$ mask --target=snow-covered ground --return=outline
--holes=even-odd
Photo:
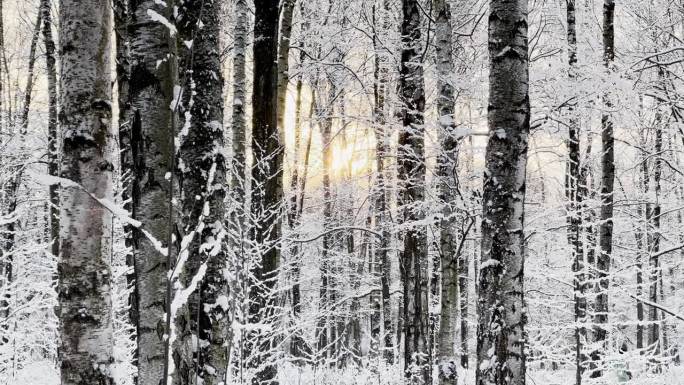
[[[397,366],[385,366],[379,369],[371,368],[365,368],[361,370],[357,368],[339,369],[306,367],[301,367],[294,365],[285,365],[279,368],[279,379],[281,385],[398,385],[402,383],[402,374]],[[645,371],[638,377],[625,381],[620,378],[621,374],[616,370],[600,380],[585,379],[583,383],[587,385],[684,385],[684,366],[673,366],[660,373],[652,373]],[[58,369],[54,367],[54,363],[43,361],[32,363],[17,371],[15,380],[1,383],[9,385],[60,385]],[[574,385],[574,371],[570,369],[561,369],[554,371],[537,369],[528,371],[527,380],[528,385]],[[474,370],[459,373],[459,384],[468,385],[475,385],[475,374]],[[249,382],[245,379],[240,380],[239,376],[230,380],[228,385],[244,385]]]

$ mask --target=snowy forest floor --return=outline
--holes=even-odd
[[[361,369],[353,367],[345,369],[316,368],[309,366],[284,365],[280,368],[279,375],[280,385],[395,385],[403,383],[400,369],[396,366],[388,366],[378,370],[374,368],[365,368]],[[673,366],[664,369],[662,373],[653,373],[646,370],[635,370],[631,372],[640,373],[638,377],[627,379],[624,370],[617,368],[600,380],[585,379],[582,384],[589,385],[615,385],[619,384],[636,385],[684,385],[684,366]],[[16,385],[59,385],[59,373],[52,363],[43,361],[32,363],[18,372]],[[554,370],[540,369],[536,364],[528,369],[527,380],[528,385],[574,385],[574,368],[569,368]],[[459,384],[468,385],[475,384],[475,370],[470,370],[459,373]],[[243,385],[247,382],[240,382],[239,374],[229,381],[227,385]],[[117,385],[129,385],[130,379],[120,379],[125,383]]]

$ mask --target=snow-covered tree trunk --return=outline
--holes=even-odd
[[[489,130],[483,190],[482,248],[479,283],[476,380],[478,385],[525,385],[526,357],[524,347],[526,343],[525,327],[527,316],[523,287],[524,271],[524,210],[526,166],[530,120],[528,41],[527,36],[527,0],[491,0],[489,20],[489,52],[490,74],[488,118]]]
[[[248,17],[249,9],[246,0],[236,0],[235,7],[234,48],[233,57],[233,92],[232,115],[232,148],[233,146],[231,177],[231,198],[235,207],[231,214],[231,223],[234,227],[232,236],[242,239],[245,224],[244,211],[245,207],[246,169],[246,135],[247,127],[245,106],[247,93],[246,86],[246,50],[249,31],[249,21]],[[242,248],[242,242],[236,239],[232,247]]]
[[[58,101],[57,88],[57,83],[56,48],[52,33],[52,25],[51,0],[41,0],[40,7],[43,25],[42,32],[45,52],[48,98],[48,174],[52,176],[58,176],[59,169],[58,136],[58,120],[57,105]],[[58,185],[54,184],[49,187],[50,208],[49,210],[50,224],[51,252],[56,258],[59,254],[59,227],[60,229],[59,220],[59,194]]]
[[[114,29],[116,45],[116,82],[118,94],[118,119],[119,127],[118,134],[120,154],[119,158],[121,174],[123,178],[122,200],[127,211],[132,212],[130,199],[132,186],[130,182],[132,177],[133,165],[131,142],[131,109],[129,95],[130,73],[131,66],[130,59],[129,33],[128,29],[131,24],[130,0],[113,0]],[[129,247],[131,243],[130,235],[127,234],[127,242]],[[133,266],[132,258],[128,259],[129,266]]]
[[[170,141],[174,130],[175,113],[170,106],[174,100],[177,72],[174,60],[168,60],[171,52],[169,45],[175,38],[170,36],[169,28],[157,20],[158,15],[168,15],[164,5],[152,0],[131,2],[127,32],[130,66],[128,76],[127,97],[121,118],[128,121],[120,122],[123,128],[121,137],[122,149],[122,170],[132,173],[131,183],[132,217],[144,224],[145,229],[156,238],[165,242],[169,239],[170,223],[169,201],[171,197],[171,180],[166,175],[172,171],[174,150]],[[168,259],[140,229],[132,228],[133,266],[135,277],[134,303],[132,307],[137,310],[133,320],[137,330],[138,382],[142,384],[157,384],[164,378],[165,348],[167,331],[165,324]]]
[[[439,380],[440,385],[455,385],[457,381],[457,368],[456,345],[458,338],[458,315],[459,294],[458,259],[460,254],[457,227],[459,222],[454,208],[457,204],[459,187],[457,183],[458,140],[456,136],[454,111],[455,107],[455,97],[453,79],[455,68],[453,60],[451,10],[447,0],[433,0],[433,10],[435,17],[435,45],[437,65],[437,86],[438,90],[437,105],[439,124],[439,138],[441,147],[438,159],[437,170],[439,181],[439,197],[443,215],[439,225],[441,269],[441,302],[437,360]]]
[[[60,122],[63,140],[60,177],[69,181],[62,184],[61,193],[60,239],[61,247],[58,268],[59,285],[58,290],[60,330],[61,334],[60,356],[62,385],[113,384],[111,366],[113,362],[112,309],[111,291],[112,277],[109,263],[111,248],[106,232],[111,222],[111,215],[97,199],[110,199],[112,186],[111,181],[112,164],[107,153],[107,142],[112,135],[111,124],[112,113],[111,64],[111,11],[109,2],[104,0],[61,0],[59,17],[61,65],[60,74]]]
[[[389,255],[389,250],[391,239],[387,184],[388,175],[385,158],[389,156],[389,136],[387,132],[386,103],[390,67],[388,53],[380,41],[388,34],[390,27],[388,13],[389,1],[383,0],[380,5],[373,6],[373,20],[375,31],[373,38],[374,51],[375,55],[374,64],[374,132],[376,145],[375,152],[376,179],[373,192],[374,198],[374,215],[375,227],[381,235],[379,242],[374,251],[374,260],[380,281],[380,299],[377,305],[378,313],[375,318],[378,322],[382,320],[382,329],[379,325],[371,325],[373,338],[382,340],[377,342],[381,345],[384,359],[391,365],[394,360],[394,341],[396,333],[393,324],[390,290],[391,267]]]
[[[290,184],[291,194],[288,216],[288,220],[290,227],[293,231],[300,225],[301,213],[305,191],[304,187],[306,176],[300,177],[300,161],[302,149],[302,135],[303,129],[302,120],[302,100],[304,84],[304,75],[300,73],[296,84],[294,133],[295,137],[292,159],[292,171]],[[292,267],[291,273],[292,287],[292,316],[293,322],[298,322],[301,311],[301,286],[300,282],[301,272],[301,251],[299,243],[294,243],[290,248],[290,255]],[[302,329],[297,327],[293,333],[290,344],[290,353],[293,357],[302,358],[305,345],[302,334]],[[306,53],[303,39],[299,44],[300,51],[298,64],[303,65],[306,59]],[[282,90],[281,83],[282,66],[279,64],[279,94]],[[308,23],[304,22],[299,33],[304,34],[309,27]],[[281,57],[283,44],[282,37],[279,54],[279,60]],[[304,163],[304,168],[308,168],[308,161]],[[311,134],[309,134],[308,143],[311,143]],[[280,129],[284,129],[283,124],[279,124]],[[301,1],[300,10],[304,11]],[[308,148],[305,156],[308,160]]]
[[[291,35],[293,24],[293,17],[296,0],[283,0],[281,7],[281,12],[278,50],[278,80],[277,91],[278,127],[284,133],[284,122],[286,110],[286,104],[287,90],[289,82],[289,55],[291,44]]]
[[[582,203],[582,198],[578,191],[578,185],[580,181],[580,118],[576,111],[577,97],[575,95],[568,109],[568,137],[566,141],[568,156],[566,164],[565,188],[567,203],[567,237],[571,252],[574,276],[573,281],[574,293],[573,298],[575,323],[586,322],[586,300],[584,292],[584,260],[581,233],[582,219],[580,211]],[[577,47],[576,14],[575,0],[568,0],[566,13],[568,52],[568,71],[570,84],[576,83],[578,75],[577,62]],[[583,368],[583,344],[586,339],[586,328],[577,325],[574,332],[575,346],[575,385],[581,385]]]
[[[470,251],[461,253],[458,258],[459,292],[459,302],[460,334],[460,364],[462,369],[468,369],[470,360],[470,345],[469,341],[470,327],[471,322],[469,308],[470,304],[469,299],[469,288],[471,280],[469,269],[470,260],[476,261],[479,252],[474,244]],[[476,237],[477,226],[476,222],[477,220],[474,216],[471,220],[474,234]]]
[[[232,134],[232,158],[230,166],[231,181],[230,186],[229,243],[229,260],[232,265],[233,278],[230,284],[231,298],[231,304],[236,308],[232,310],[237,322],[244,323],[246,314],[238,309],[238,302],[244,303],[246,294],[245,290],[248,272],[247,267],[247,237],[248,209],[246,203],[247,180],[246,175],[247,118],[246,113],[247,93],[246,58],[249,33],[249,8],[246,0],[235,1],[234,15],[235,19],[233,53],[233,67]],[[230,362],[232,343],[228,352],[228,357]],[[232,328],[228,335],[233,336]]]
[[[116,82],[118,94],[118,130],[120,186],[120,199],[126,212],[132,213],[133,157],[131,144],[132,126],[131,105],[129,93],[131,62],[130,64],[129,28],[131,21],[130,0],[113,0],[114,29],[116,45]],[[137,308],[138,304],[136,282],[136,273],[134,257],[132,250],[133,244],[133,227],[127,224],[124,227],[124,243],[127,249],[125,260],[129,269],[126,275],[127,284],[131,290],[128,299],[128,316],[130,324],[136,326],[135,338],[137,338],[137,328],[139,316]],[[138,347],[136,343],[136,348],[133,354],[133,365],[137,368]]]
[[[641,223],[637,223],[638,228],[635,232],[635,237],[637,249],[636,262],[636,294],[637,298],[636,307],[637,324],[636,329],[636,349],[644,349],[644,304],[641,298],[643,298],[643,275],[644,261],[648,259],[648,251],[646,247],[646,240],[647,224]],[[648,191],[648,180],[649,178],[645,136],[643,132],[640,136],[640,144],[643,148],[639,158],[641,164],[640,169],[640,174],[638,180],[642,192],[646,195]],[[637,206],[637,214],[640,219],[646,218],[646,204]],[[643,104],[639,107],[643,108]]]
[[[660,227],[661,219],[661,200],[662,186],[661,182],[663,161],[659,155],[653,159],[653,196],[646,196],[649,203],[646,210],[647,228],[650,230],[646,238],[647,242],[647,251],[650,256],[649,285],[649,301],[654,304],[660,303],[658,290],[662,285],[662,270],[659,254],[661,239]],[[653,306],[649,306],[648,319],[651,323],[649,327],[648,338],[648,345],[653,347],[653,354],[658,354],[665,349],[661,344],[662,331],[659,322],[660,310]],[[664,115],[658,106],[657,108],[654,121],[654,141],[653,154],[661,154],[663,150],[663,135]],[[658,68],[656,77],[660,84],[663,85],[663,70]],[[650,180],[650,172],[644,177],[649,177],[646,181]]]
[[[29,116],[31,109],[35,72],[36,50],[41,31],[42,12],[39,11],[36,20],[30,44],[29,53],[26,84],[24,92],[24,102],[22,107],[21,124],[21,130],[20,134],[24,137],[27,133],[29,124]]]
[[[610,284],[609,273],[612,257],[614,199],[613,195],[615,178],[614,143],[614,123],[609,111],[612,106],[609,95],[604,95],[605,112],[602,116],[602,127],[601,136],[602,144],[601,167],[601,186],[600,197],[601,203],[599,231],[599,254],[596,259],[596,266],[598,282],[598,294],[596,298],[594,324],[594,342],[598,343],[600,351],[607,348],[608,324],[608,292]],[[613,71],[614,51],[614,15],[615,5],[614,0],[604,0],[603,9],[603,51],[604,64],[609,75]],[[592,372],[592,377],[598,377],[602,374],[600,370]],[[603,354],[599,354],[595,357],[600,359]]]
[[[221,0],[187,0],[179,4],[177,23],[179,44],[180,70],[184,80],[182,113],[185,119],[177,139],[179,143],[177,169],[180,192],[180,218],[176,219],[180,246],[175,270],[182,289],[176,291],[171,308],[175,315],[174,323],[175,337],[172,348],[172,356],[175,368],[173,385],[193,384],[200,382],[209,385],[223,384],[228,366],[229,326],[231,320],[229,315],[227,259],[224,244],[227,235],[225,227],[226,167],[223,124],[223,80],[220,56]],[[184,296],[188,301],[180,303]]]
[[[252,119],[252,148],[253,154],[251,215],[254,221],[251,227],[251,241],[258,245],[257,256],[252,273],[253,280],[250,284],[250,323],[258,326],[252,334],[253,340],[251,349],[252,361],[250,367],[258,369],[254,381],[270,384],[276,384],[277,368],[273,360],[273,342],[267,329],[273,322],[275,289],[280,261],[281,216],[283,195],[283,145],[277,125],[277,92],[278,0],[255,0],[255,6],[253,86],[252,102],[253,106]]]
[[[426,171],[424,141],[424,120],[425,96],[423,72],[421,27],[423,16],[418,0],[402,0],[403,19],[401,29],[402,39],[400,86],[400,96],[402,103],[402,120],[403,126],[399,134],[398,173],[400,187],[398,200],[399,206],[403,211],[403,221],[405,227],[401,260],[401,274],[404,295],[403,318],[405,374],[412,383],[431,384],[431,348],[428,342],[428,282],[427,267],[428,261],[427,228],[423,222],[425,218],[425,179]]]

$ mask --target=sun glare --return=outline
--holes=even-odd
[[[371,130],[356,122],[349,123],[343,131],[340,122],[335,122],[333,130],[332,152],[331,175],[332,181],[355,180],[368,174],[373,168],[373,161],[375,141]],[[323,147],[319,125],[314,116],[310,122],[308,118],[311,106],[311,91],[305,87],[302,93],[302,119],[301,124],[299,157],[296,164],[301,166],[304,162],[306,147],[310,135],[312,134],[308,175],[309,179],[309,185],[316,186],[322,182],[323,166],[322,158]],[[296,114],[295,107],[296,91],[292,86],[288,91],[288,98],[285,117],[285,127],[286,149],[288,160],[286,166],[286,175],[291,175],[291,169],[294,165],[295,145],[295,126]]]

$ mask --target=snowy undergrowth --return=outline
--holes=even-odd
[[[680,366],[672,366],[668,368],[664,368],[662,373],[654,373],[647,371],[640,371],[632,370],[631,373],[640,373],[629,380],[624,370],[618,369],[612,370],[600,379],[591,379],[584,377],[582,383],[585,385],[671,385],[684,385],[684,367]],[[528,370],[527,375],[527,385],[575,385],[575,375],[574,368],[570,369],[548,370]],[[464,384],[476,384],[473,380]]]
[[[365,368],[351,367],[342,369],[314,367],[310,366],[302,367],[294,365],[284,365],[279,372],[279,377],[281,385],[360,385],[364,384],[373,385],[388,385],[401,383],[401,373],[398,366],[382,366],[379,368]]]
[[[279,377],[280,385],[398,385],[403,383],[399,366],[385,366],[379,369],[373,368],[360,368],[352,367],[344,369],[320,368],[288,364],[279,367]],[[620,373],[613,371],[600,380],[583,379],[583,384],[590,385],[684,385],[684,366],[672,366],[659,373],[653,373],[646,371],[626,382],[620,379]],[[43,361],[37,361],[26,366],[17,372],[16,384],[29,385],[59,385],[59,372],[53,362]],[[574,385],[574,369],[547,370],[534,369],[527,372],[527,385]],[[459,372],[459,384],[466,385],[475,385],[475,373],[473,369],[466,372]],[[227,385],[242,385],[248,383],[235,378]]]
[[[18,371],[15,379],[14,380],[16,384],[35,385],[60,385],[60,378],[59,371],[55,366],[54,362],[44,361],[35,361],[25,366]]]

